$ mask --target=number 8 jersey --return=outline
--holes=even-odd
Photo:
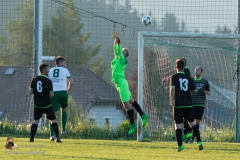
[[[55,67],[54,67],[49,70],[49,72],[48,76],[51,81],[52,81],[53,85],[53,91],[66,91],[67,89],[67,79],[72,77],[71,76],[70,73],[67,68],[61,67],[57,67],[59,66]]]
[[[192,99],[190,90],[191,91],[196,90],[196,87],[194,82],[192,78],[188,76],[183,72],[179,72],[177,73],[171,77],[171,87],[174,87],[175,89],[175,107],[178,108],[183,108],[192,107]]]

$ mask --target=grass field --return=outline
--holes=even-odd
[[[176,142],[147,142],[125,141],[96,140],[68,139],[62,139],[63,143],[61,144],[54,142],[52,142],[47,139],[40,139],[36,138],[34,143],[30,143],[27,138],[15,138],[15,143],[18,145],[16,149],[10,150],[5,149],[4,145],[6,141],[6,137],[1,137],[0,139],[2,146],[0,149],[0,159],[10,159],[25,160],[32,159],[36,160],[41,159],[66,159],[109,159],[107,160],[113,159],[117,160],[124,159],[138,159],[136,160],[145,159],[159,159],[163,160],[186,159],[194,159],[198,160],[202,159],[207,160],[218,160],[222,159],[233,160],[240,159],[240,143],[204,143],[204,151],[199,151],[196,143],[192,144],[185,144],[185,149],[181,152],[176,152]]]

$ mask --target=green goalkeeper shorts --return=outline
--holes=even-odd
[[[120,95],[121,101],[124,102],[128,102],[130,100],[131,92],[130,93],[128,82],[124,79],[123,79],[117,83],[115,83],[116,88]]]
[[[52,106],[53,109],[55,113],[56,112],[60,110],[60,106],[62,108],[66,108],[68,105],[68,92],[66,91],[54,91],[54,96],[51,98]]]

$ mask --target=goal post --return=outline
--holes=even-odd
[[[240,142],[240,127],[239,90],[240,92],[239,83],[239,67],[240,63],[238,46],[240,35],[234,34],[216,34],[198,33],[176,32],[156,32],[140,31],[138,34],[138,101],[143,110],[149,115],[149,125],[147,129],[143,129],[141,126],[141,117],[138,115],[138,126],[137,141],[142,141],[146,138],[153,140],[165,140],[170,141],[174,139],[171,135],[175,135],[173,125],[173,120],[171,110],[169,103],[169,85],[167,84],[161,85],[161,82],[164,77],[172,75],[175,71],[175,60],[179,57],[185,57],[192,77],[194,68],[199,65],[203,67],[203,78],[206,78],[210,82],[211,95],[207,96],[204,115],[200,127],[202,136],[205,141],[210,141],[212,137],[207,134],[211,129],[211,133],[216,133],[216,137],[221,138],[221,134],[228,132],[234,137],[234,141]]]

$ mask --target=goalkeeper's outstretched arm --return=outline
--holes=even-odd
[[[117,57],[120,61],[123,66],[126,62],[126,60],[122,52],[122,48],[120,44],[120,39],[118,36],[116,39],[115,37],[114,44],[114,53],[115,59]]]

